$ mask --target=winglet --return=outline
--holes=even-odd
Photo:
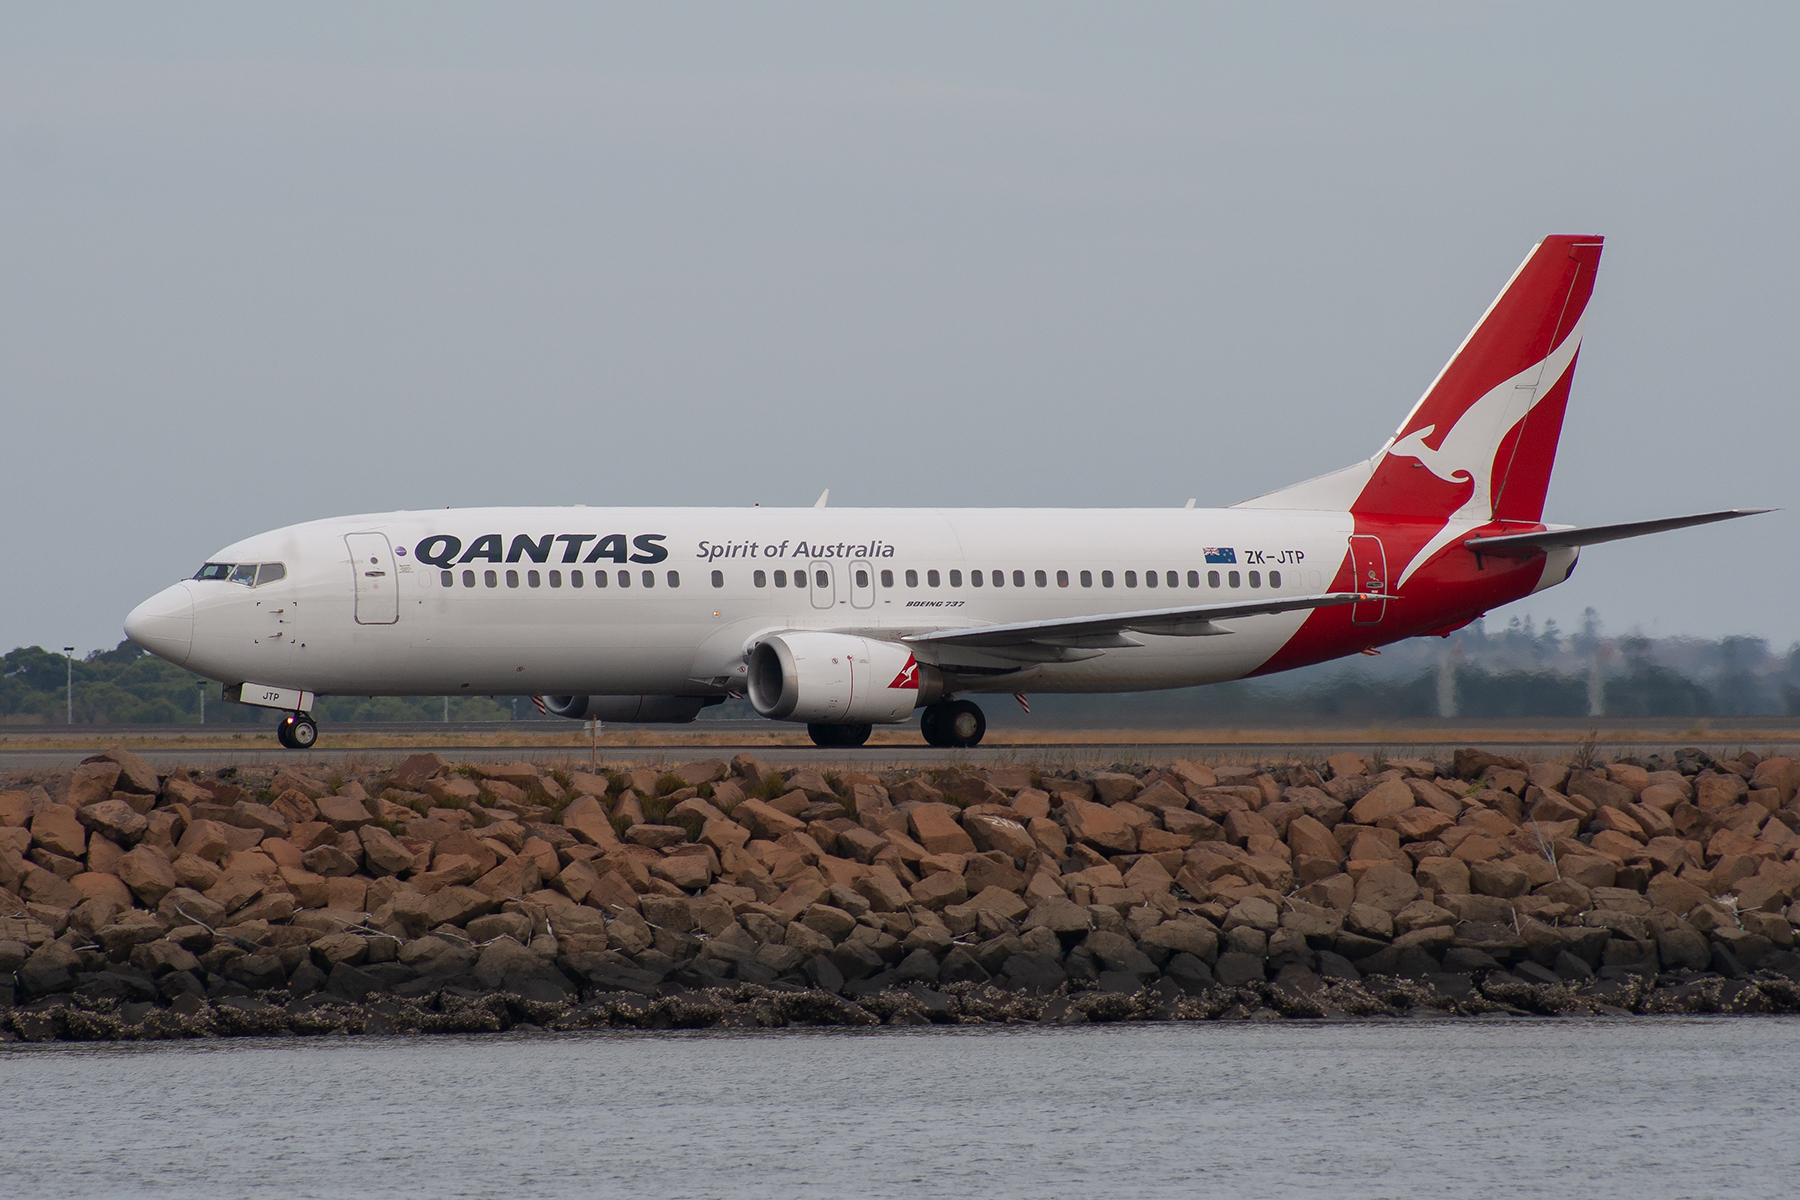
[[[825,488],[812,507],[819,509],[827,508],[829,493],[829,488]]]

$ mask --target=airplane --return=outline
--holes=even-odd
[[[308,521],[227,545],[190,577],[143,601],[125,619],[126,636],[149,652],[226,685],[227,699],[286,712],[277,729],[281,745],[304,750],[319,737],[312,710],[319,695],[534,695],[559,717],[631,722],[691,722],[705,708],[744,694],[763,718],[804,723],[817,746],[860,747],[876,725],[918,721],[932,747],[977,746],[987,725],[975,694],[1120,692],[1183,687],[1281,672],[1424,635],[1448,635],[1493,608],[1567,581],[1584,546],[1767,512],[1742,509],[1582,529],[1541,520],[1603,239],[1559,234],[1539,241],[1381,450],[1343,469],[1218,509],[867,509],[801,508],[507,507],[394,512]]]

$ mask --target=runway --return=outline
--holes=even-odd
[[[199,769],[390,760],[429,750],[453,761],[525,760],[619,766],[670,764],[747,753],[778,766],[827,765],[870,771],[962,764],[1040,763],[1053,768],[1165,762],[1180,758],[1246,763],[1317,761],[1340,751],[1446,760],[1455,748],[1469,745],[1526,759],[1569,757],[1590,740],[1602,758],[1643,756],[1692,745],[1715,755],[1756,754],[1800,756],[1800,718],[1758,717],[1721,720],[1717,729],[1691,718],[1512,721],[1422,721],[1376,727],[1297,726],[1281,728],[1146,730],[992,728],[982,746],[964,751],[927,747],[913,727],[878,730],[873,744],[855,749],[812,747],[801,729],[762,721],[713,721],[678,727],[608,726],[597,744],[565,725],[543,722],[454,725],[421,724],[340,726],[326,730],[318,745],[306,752],[281,749],[267,727],[132,726],[0,728],[0,773],[68,770],[88,756],[113,746],[125,746],[158,767]]]

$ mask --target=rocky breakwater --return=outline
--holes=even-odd
[[[1337,755],[1323,763],[1045,772],[1024,767],[875,774],[779,771],[746,756],[655,770],[593,772],[516,763],[453,767],[431,754],[343,774],[157,771],[128,752],[99,754],[68,775],[0,780],[0,1038],[28,1040],[544,1028],[1301,1017],[1414,1014],[1800,1011],[1794,924],[1800,921],[1800,765],[1783,759],[1713,759],[1697,751],[1607,765],[1524,762],[1466,749],[1448,763]]]

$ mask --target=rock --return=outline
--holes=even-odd
[[[1351,905],[1345,915],[1344,928],[1351,933],[1365,937],[1385,939],[1393,937],[1394,930],[1392,914],[1383,908],[1359,902]]]
[[[1523,870],[1507,862],[1490,860],[1471,864],[1469,868],[1470,889],[1475,893],[1488,896],[1507,898],[1523,895],[1529,888],[1530,880]]]
[[[958,821],[959,811],[950,806],[933,804],[916,806],[908,815],[909,825],[914,839],[927,851],[934,854],[964,854],[976,852],[977,846]]]
[[[1096,772],[1087,779],[1101,803],[1107,806],[1132,799],[1140,792],[1140,781],[1132,775],[1115,772]]]
[[[911,896],[915,902],[928,909],[939,910],[949,905],[960,904],[968,898],[967,885],[962,876],[952,871],[940,871],[926,877],[911,888]]]
[[[1610,860],[1594,856],[1563,855],[1558,858],[1557,869],[1563,878],[1589,888],[1613,886],[1617,879],[1617,865]]]
[[[428,900],[428,921],[431,928],[446,924],[461,927],[473,918],[497,909],[499,902],[484,892],[465,886],[450,886],[433,893]]]
[[[356,831],[374,819],[362,802],[347,796],[337,795],[321,797],[315,801],[320,820],[329,824],[338,833]]]
[[[83,761],[72,774],[65,800],[69,807],[77,808],[111,797],[121,773],[119,764],[100,758]]]
[[[1263,898],[1252,896],[1239,901],[1227,914],[1223,927],[1226,932],[1241,926],[1247,926],[1258,929],[1266,934],[1274,932],[1280,925],[1280,914],[1276,905]]]
[[[335,844],[325,844],[306,852],[302,859],[305,868],[313,873],[329,878],[351,876],[361,869],[360,859],[352,856]]]
[[[1221,955],[1212,970],[1219,984],[1225,986],[1242,986],[1263,982],[1265,978],[1264,962],[1261,957],[1237,951],[1231,951]]]
[[[1072,799],[1065,802],[1063,809],[1071,836],[1076,839],[1104,849],[1127,854],[1136,849],[1136,835],[1123,819],[1106,806],[1085,801]]]
[[[981,851],[997,851],[1011,858],[1028,859],[1037,851],[1036,843],[1024,825],[1017,821],[993,814],[971,814],[964,817],[963,826],[975,849]]]
[[[124,855],[120,862],[120,880],[148,905],[154,907],[167,893],[176,887],[177,881],[171,862],[161,851],[150,845],[141,845]]]
[[[1470,868],[1466,862],[1452,857],[1440,856],[1421,859],[1414,876],[1422,887],[1429,887],[1442,895],[1467,895],[1472,889]]]
[[[857,927],[857,921],[851,914],[833,906],[822,904],[813,904],[807,908],[800,918],[802,924],[827,938],[834,945],[842,940]]]
[[[369,824],[359,828],[358,835],[363,847],[363,855],[372,872],[381,875],[395,875],[412,870],[414,866],[414,855],[391,834],[377,825]]]
[[[1401,778],[1390,778],[1374,786],[1351,807],[1350,814],[1352,820],[1361,825],[1373,825],[1384,819],[1395,817],[1415,807],[1416,800],[1411,790]]]
[[[142,839],[149,826],[147,819],[124,801],[108,799],[85,806],[76,813],[80,824],[119,845],[131,845]]]
[[[1382,861],[1364,871],[1356,886],[1356,903],[1381,909],[1390,914],[1396,913],[1419,897],[1419,888],[1412,875],[1404,866],[1394,862]]]
[[[805,823],[774,808],[761,800],[747,799],[736,806],[731,815],[733,819],[747,827],[754,837],[770,841],[777,841],[786,834],[805,832]]]
[[[1156,966],[1126,935],[1096,930],[1089,933],[1082,945],[1100,962],[1104,970],[1125,972],[1143,979],[1156,974]]]
[[[1088,931],[1092,923],[1091,913],[1063,897],[1053,897],[1042,902],[1031,910],[1024,923],[1024,931],[1042,928],[1059,935]]]
[[[1205,962],[1211,962],[1218,956],[1218,932],[1204,919],[1190,916],[1179,916],[1160,923],[1145,931],[1139,938],[1140,944],[1178,954],[1186,954]]]
[[[515,912],[500,912],[471,919],[465,928],[471,939],[478,942],[487,942],[502,937],[509,937],[518,945],[528,945],[533,935],[533,923],[526,914]]]
[[[73,807],[59,805],[45,809],[33,818],[30,827],[32,839],[39,846],[55,854],[72,859],[79,859],[86,854],[86,832]]]
[[[290,821],[272,807],[249,801],[238,801],[232,807],[231,824],[241,828],[258,830],[266,837],[285,837],[290,829]]]
[[[1475,748],[1466,748],[1455,751],[1453,758],[1454,773],[1459,778],[1469,780],[1476,779],[1496,768],[1505,768],[1523,772],[1528,769],[1528,764],[1519,759],[1497,755]]]

